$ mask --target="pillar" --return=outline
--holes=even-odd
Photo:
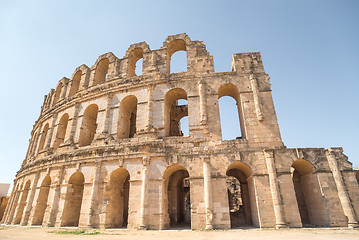
[[[34,178],[33,183],[32,183],[30,191],[28,195],[27,201],[26,201],[27,203],[24,210],[22,218],[20,224],[21,226],[25,226],[27,225],[30,214],[31,208],[32,210],[32,205],[34,197],[35,192],[36,190],[36,186],[37,186],[40,173],[40,171],[37,171]]]
[[[280,194],[279,187],[277,181],[277,177],[275,165],[274,160],[274,154],[272,150],[263,150],[265,157],[269,178],[270,188],[272,197],[275,216],[276,222],[276,229],[286,227],[286,224],[284,216],[284,211],[282,201]]]
[[[54,115],[53,113],[53,118],[52,120],[51,127],[50,127],[48,136],[45,148],[43,149],[48,149],[50,147],[51,143],[54,130],[55,124],[55,123],[57,119],[58,114],[56,112]]]
[[[113,93],[108,93],[107,98],[107,103],[105,113],[104,125],[103,134],[108,134],[109,130],[110,116],[110,111],[113,97]]]
[[[211,168],[209,159],[205,159],[203,163],[203,167],[204,185],[204,192],[206,216],[206,229],[209,230],[213,229],[213,218],[212,199],[212,191],[211,172]]]
[[[150,162],[150,157],[143,157],[143,161],[142,178],[141,197],[140,217],[140,224],[139,228],[142,229],[146,229],[145,217],[146,211],[146,188],[148,180],[148,169]]]
[[[73,144],[74,142],[74,137],[75,135],[77,122],[78,116],[79,111],[80,103],[76,103],[75,106],[74,115],[72,119],[71,127],[70,131],[70,135],[67,141],[66,140],[66,144]]]
[[[206,92],[205,87],[203,82],[201,79],[198,84],[199,88],[199,92],[200,106],[199,104],[200,110],[200,122],[202,125],[206,124],[207,119],[206,116],[206,98],[205,100]]]
[[[250,83],[252,88],[254,100],[255,108],[258,121],[262,121],[263,120],[263,116],[260,105],[260,101],[258,85],[257,81],[253,76],[251,73],[250,78]]]
[[[102,162],[100,161],[96,161],[96,166],[94,178],[92,187],[90,201],[91,199],[90,210],[90,214],[89,218],[88,227],[96,227],[99,223],[99,218],[96,222],[95,216],[99,217],[97,216],[99,215],[95,213],[98,212],[98,199],[97,195],[98,195],[99,182],[102,164]]]
[[[146,127],[147,131],[151,131],[149,130],[152,129],[152,110],[152,96],[153,88],[154,87],[150,86],[147,91],[147,104],[146,121]]]
[[[345,214],[348,219],[348,227],[353,228],[358,228],[359,226],[359,225],[356,219],[355,214],[345,187],[342,175],[339,168],[338,163],[335,156],[334,150],[330,148],[325,152],[329,165],[330,168],[332,172],[336,186],[337,186],[339,198],[343,209],[344,214]]]

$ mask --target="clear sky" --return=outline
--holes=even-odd
[[[95,62],[98,56],[111,51],[119,58],[123,57],[130,44],[146,41],[152,50],[160,48],[168,35],[186,32],[192,40],[203,40],[214,59],[216,72],[230,71],[231,58],[233,53],[261,51],[265,71],[271,76],[272,92],[283,141],[287,147],[322,147],[341,146],[355,168],[359,166],[359,92],[359,1],[340,0],[260,1],[183,1],[35,1],[12,1],[0,0],[0,73],[1,87],[0,102],[1,106],[0,131],[0,183],[11,183],[25,156],[32,127],[38,117],[44,97],[57,83],[63,77],[70,78],[76,67],[85,64],[91,67]]]

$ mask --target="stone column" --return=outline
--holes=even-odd
[[[77,122],[78,116],[79,111],[80,103],[76,103],[75,106],[74,116],[73,116],[71,125],[70,134],[70,135],[67,141],[66,140],[66,144],[70,144],[69,145],[74,143],[74,137],[75,135]]]
[[[165,213],[164,199],[165,183],[165,179],[162,179],[161,186],[162,186],[161,191],[159,198],[160,199],[159,206],[160,215],[159,224],[159,230],[163,230],[164,229]]]
[[[50,130],[49,128],[49,133],[48,135],[46,144],[45,149],[48,149],[50,147],[53,134],[55,125],[57,118],[58,114],[56,112],[55,114],[54,112],[52,121],[51,126]]]
[[[16,180],[14,180],[13,183],[13,188],[9,199],[4,212],[3,217],[0,223],[2,224],[6,224],[6,220],[8,217],[9,213],[14,201],[17,190],[15,187],[16,185]]]
[[[277,181],[277,177],[275,165],[274,160],[274,154],[272,150],[263,150],[266,162],[269,178],[270,188],[273,201],[273,204],[276,221],[276,227],[277,229],[281,228],[286,227],[286,224],[284,216],[284,211],[279,188]]]
[[[342,175],[340,171],[336,157],[333,149],[329,148],[325,153],[331,170],[333,175],[336,186],[337,186],[339,198],[343,209],[344,214],[345,214],[348,219],[348,227],[353,228],[358,228],[359,226],[358,222],[356,219],[356,217],[352,206],[346,189],[344,183]]]
[[[204,85],[203,80],[200,80],[198,84],[199,88],[199,96],[200,102],[199,106],[200,110],[200,121],[201,125],[207,124],[206,123],[207,120],[206,115],[206,97],[205,99],[206,94],[206,90]]]
[[[142,179],[141,198],[140,218],[140,229],[146,229],[145,219],[146,209],[146,197],[147,193],[146,193],[148,178],[148,169],[150,162],[150,157],[143,157],[143,162]]]
[[[212,199],[212,185],[211,172],[211,168],[209,158],[208,158],[204,160],[203,165],[204,186],[204,196],[205,200],[206,216],[206,229],[209,230],[213,229],[213,218]]]
[[[262,121],[263,120],[263,116],[260,105],[260,101],[258,85],[257,81],[253,76],[251,73],[250,78],[250,83],[252,88],[256,113],[258,121]]]
[[[58,173],[58,183],[50,186],[50,191],[49,194],[52,192],[52,193],[53,195],[48,199],[52,199],[52,201],[50,205],[49,203],[47,208],[45,211],[44,219],[43,221],[44,225],[48,227],[52,227],[55,225],[57,213],[58,210],[61,186],[64,176],[64,172],[65,166],[64,168],[63,166],[59,168]],[[51,189],[53,189],[53,191],[51,191]]]
[[[22,218],[20,224],[21,226],[25,226],[27,225],[30,214],[31,208],[32,208],[32,204],[34,199],[34,195],[36,190],[36,185],[37,187],[39,177],[40,175],[40,171],[37,171],[34,178],[31,188],[31,189],[28,195],[27,199],[27,203],[24,210]]]
[[[90,214],[89,218],[88,227],[96,227],[96,219],[95,221],[94,217],[97,216],[99,215],[95,213],[97,212],[98,214],[98,196],[97,198],[98,192],[99,182],[102,164],[102,162],[100,161],[96,161],[96,166],[94,178],[91,192],[90,201],[91,199],[90,210]],[[99,220],[97,222],[99,225]]]
[[[104,125],[103,134],[104,135],[108,134],[109,132],[110,115],[111,105],[113,97],[113,93],[108,93],[107,98],[107,103],[105,113]]]
[[[153,113],[152,104],[152,98],[153,86],[150,86],[147,91],[147,104],[146,121],[146,125],[147,131],[150,131],[153,126],[152,125],[152,111]]]

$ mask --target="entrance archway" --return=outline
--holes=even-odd
[[[70,177],[67,188],[65,204],[63,212],[61,226],[73,226],[77,227],[79,222],[80,215],[83,195],[84,185],[84,176],[81,172],[77,171]]]
[[[111,173],[110,178],[110,199],[109,204],[107,210],[106,224],[106,228],[116,228],[127,227],[128,219],[128,214],[129,192],[129,183],[130,177],[129,173],[126,169],[122,168],[118,168]]]
[[[44,215],[47,205],[48,196],[50,188],[51,180],[50,176],[48,174],[44,179],[41,184],[40,192],[38,197],[34,215],[32,222],[32,225],[42,225]]]
[[[324,203],[322,199],[321,192],[318,180],[315,174],[315,168],[311,163],[306,160],[302,159],[297,159],[292,165],[292,178],[298,206],[299,211],[303,227],[304,226],[311,226],[315,225],[320,226],[329,226],[329,221],[327,215],[327,211],[325,207]]]
[[[184,167],[177,164],[174,164],[166,169],[164,173],[164,191],[166,192],[165,197],[165,202],[167,217],[167,227],[172,228],[191,228],[191,210],[190,206],[191,202],[190,197],[190,190],[189,173]]]
[[[251,210],[251,198],[249,193],[252,186],[248,183],[248,179],[253,175],[249,166],[241,162],[237,162],[229,166],[226,173],[227,177],[228,197],[229,209],[231,225],[231,228],[234,228],[250,226],[253,224]]]

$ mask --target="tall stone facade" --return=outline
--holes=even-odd
[[[232,72],[214,73],[213,60],[202,41],[192,41],[185,33],[167,37],[161,49],[153,50],[144,42],[131,45],[123,58],[119,59],[111,53],[101,55],[91,69],[83,64],[75,70],[71,79],[63,78],[45,98],[40,115],[33,128],[26,158],[16,176],[12,193],[2,223],[14,225],[71,226],[101,228],[124,228],[167,229],[175,227],[198,229],[226,228],[246,226],[261,227],[342,226],[358,227],[359,201],[359,190],[356,173],[341,148],[285,148],[281,138],[271,93],[271,85],[258,52],[234,54],[232,60]],[[218,99],[224,96],[232,97],[236,102],[240,122],[241,136],[233,140],[222,140]],[[187,72],[171,73],[171,55],[180,50],[187,52]],[[179,120],[188,115],[189,136],[183,136]],[[136,76],[135,66],[138,59],[143,59],[142,75]],[[187,100],[187,104],[179,104],[181,99]]]

